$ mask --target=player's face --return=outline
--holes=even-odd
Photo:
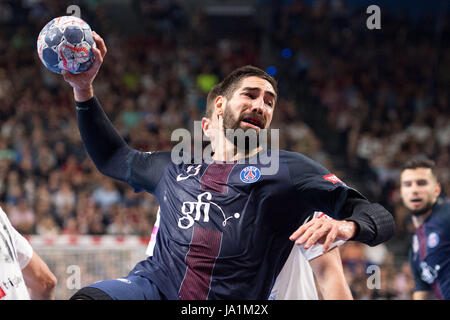
[[[427,213],[435,202],[441,191],[440,186],[435,177],[434,177],[430,168],[418,168],[414,169],[407,169],[402,172],[401,176],[400,187],[401,195],[404,205],[415,215],[419,215]]]
[[[223,113],[224,129],[236,129],[240,128],[244,130],[253,129],[257,131],[268,128],[272,120],[276,97],[274,90],[271,84],[267,80],[254,76],[241,79],[240,85],[235,91],[224,107]]]

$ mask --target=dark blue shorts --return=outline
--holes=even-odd
[[[79,290],[71,299],[100,300],[163,300],[164,298],[155,285],[148,279],[144,277],[135,275],[131,275],[122,278],[100,281],[92,284]]]

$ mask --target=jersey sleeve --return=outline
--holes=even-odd
[[[332,173],[318,163],[300,154],[291,153],[287,158],[289,170],[292,182],[297,191],[297,193],[302,202],[307,203],[311,211],[320,211],[325,212],[333,218],[340,219],[346,218],[352,213],[341,211],[344,204],[348,198],[355,198],[366,199],[359,192],[349,187]]]
[[[12,234],[14,238],[15,246],[17,252],[17,256],[19,264],[21,269],[24,269],[28,264],[31,259],[33,254],[33,250],[31,246],[27,240],[13,228],[12,230]]]
[[[112,178],[126,182],[134,188],[136,192],[143,190],[153,191],[161,177],[165,167],[170,162],[170,152],[143,152],[130,148],[116,130],[111,122],[103,110],[96,96],[84,102],[76,102],[77,115],[77,119],[81,137],[86,150],[100,172]]]
[[[0,207],[0,227],[3,227],[9,236],[12,246],[12,251],[13,256],[11,258],[15,259],[17,256],[17,260],[21,269],[24,269],[28,264],[31,259],[33,254],[33,250],[31,246],[27,240],[13,227],[8,218],[5,212]]]
[[[288,156],[288,166],[292,181],[296,189],[300,201],[307,204],[306,208],[312,211],[317,210],[325,212],[330,216],[339,220],[347,220],[355,222],[357,226],[356,234],[351,240],[358,241],[373,246],[377,245],[388,240],[393,236],[395,229],[395,223],[392,214],[379,204],[375,203],[371,203],[360,193],[356,190],[348,186],[337,177],[322,166],[316,162],[300,154]]]
[[[127,178],[126,180],[129,185],[133,187],[136,192],[144,190],[153,193],[164,172],[165,169],[171,160],[170,151],[143,152],[135,150],[133,150],[129,157],[127,167]]]

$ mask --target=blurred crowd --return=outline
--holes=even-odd
[[[346,183],[354,186],[372,200],[381,203],[392,212],[396,221],[396,233],[393,240],[374,249],[355,243],[348,243],[341,249],[347,278],[356,298],[367,299],[409,299],[412,288],[412,275],[406,260],[414,229],[410,215],[402,204],[399,192],[399,178],[402,166],[412,155],[424,154],[436,161],[438,178],[443,188],[441,197],[450,199],[450,79],[448,75],[450,70],[450,13],[443,2],[436,2],[437,13],[433,15],[424,14],[412,16],[400,10],[396,14],[382,9],[381,30],[368,30],[366,24],[368,15],[363,7],[359,10],[350,10],[345,1],[315,1],[289,0],[273,7],[276,13],[273,20],[272,37],[275,44],[275,57],[279,62],[279,68],[291,85],[286,91],[292,92],[300,116],[311,128],[322,143],[320,149],[326,151],[331,162]],[[367,280],[370,275],[370,265],[381,265],[381,289],[368,290]]]
[[[354,184],[368,196],[390,208],[395,214],[400,232],[404,232],[406,213],[399,206],[398,181],[400,169],[407,158],[420,153],[425,154],[437,162],[439,180],[443,187],[443,197],[449,197],[450,183],[450,99],[449,95],[450,81],[449,11],[443,6],[441,12],[433,16],[425,15],[413,18],[401,13],[392,16],[389,11],[382,11],[381,30],[367,30],[365,8],[352,13],[343,1],[314,1],[308,6],[307,1],[293,0],[279,7],[273,35],[279,51],[286,47],[293,51],[291,59],[282,59],[285,74],[292,79],[291,83],[302,88],[296,90],[304,99],[297,102],[306,120],[311,113],[318,112],[318,117],[310,116],[309,124],[314,128],[326,145],[325,149],[333,155],[333,160],[340,159],[350,182]]]
[[[291,0],[273,2],[259,1],[270,12],[269,31],[254,19],[246,19],[247,32],[216,36],[211,19],[204,11],[183,7],[181,0],[134,0],[118,15],[119,9],[108,6],[108,1],[11,1],[0,2],[0,204],[20,233],[44,235],[54,234],[135,235],[149,236],[156,216],[158,202],[146,192],[136,193],[130,188],[99,173],[85,151],[79,134],[71,89],[61,77],[45,69],[36,55],[36,38],[41,28],[54,17],[65,15],[68,4],[79,4],[82,16],[105,40],[109,52],[95,83],[96,93],[108,115],[120,133],[133,148],[146,151],[171,149],[170,135],[175,128],[193,128],[193,121],[201,119],[209,89],[234,68],[247,64],[263,67],[268,59],[275,68],[281,94],[272,127],[280,129],[280,148],[300,152],[320,162],[350,185],[354,185],[372,200],[382,203],[394,214],[398,229],[395,241],[400,244],[395,252],[384,245],[369,249],[355,243],[346,244],[342,250],[345,271],[357,299],[409,299],[411,291],[411,275],[405,259],[412,231],[408,213],[401,206],[398,190],[399,171],[403,162],[412,154],[424,153],[436,160],[445,198],[450,190],[450,124],[449,91],[450,80],[449,15],[413,20],[404,15],[391,16],[383,11],[381,30],[367,30],[365,11],[350,10],[344,1],[313,1]],[[376,290],[367,290],[367,265],[381,265],[382,287]],[[117,21],[118,17],[132,21],[138,28]],[[260,33],[264,33],[265,48],[262,54]]]

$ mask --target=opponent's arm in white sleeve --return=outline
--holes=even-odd
[[[318,285],[323,299],[352,299],[350,290],[345,280],[342,268],[342,264],[337,247],[345,243],[345,240],[336,240],[328,245],[328,247],[335,248],[330,251],[324,252],[324,244],[316,243],[305,250],[305,245],[294,245],[288,258],[276,279],[269,299],[280,300],[315,300],[319,299],[318,293],[314,279],[314,274],[318,281]],[[311,220],[330,220],[330,224],[338,220],[334,220],[321,212],[316,212],[311,216]]]
[[[54,293],[57,280],[53,273],[50,270],[47,265],[32,248],[28,241],[13,228],[12,229],[16,250],[20,266],[26,286],[30,289],[30,298],[34,300],[43,300],[54,299]]]
[[[305,246],[300,246],[301,252],[308,261],[314,274],[321,294],[324,300],[344,300],[353,299],[351,291],[345,278],[341,259],[338,247],[346,242],[343,240],[336,240],[329,245],[330,250],[324,249],[324,244],[318,243],[306,249]],[[333,219],[327,215],[321,212],[315,212],[311,220],[321,220],[333,224],[337,224],[341,222]]]
[[[348,284],[345,278],[338,246],[309,261],[311,267],[316,278],[318,286],[324,300],[352,300],[353,298]]]
[[[55,299],[55,289],[57,282],[55,275],[51,272],[47,265],[40,257],[36,252],[33,252],[32,256],[29,262],[26,266],[22,271],[26,285],[30,290],[30,298],[33,300],[51,300]]]

